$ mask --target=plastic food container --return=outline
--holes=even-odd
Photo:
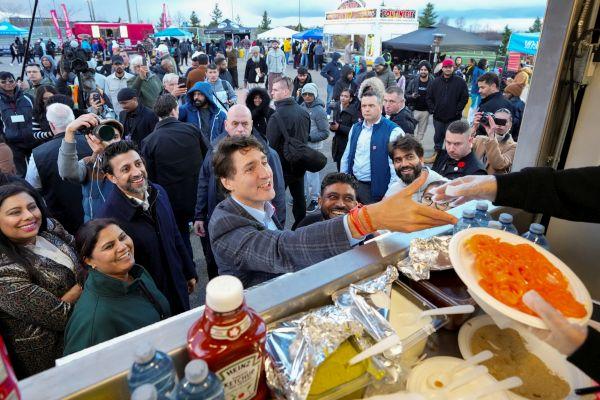
[[[425,350],[429,336],[447,324],[449,320],[448,316],[443,315],[441,316],[432,316],[422,320],[422,326],[412,333],[407,336],[399,332],[404,348],[401,358],[402,362],[411,365],[417,362]],[[392,301],[390,311],[388,317],[389,322],[392,318],[391,313],[403,313],[407,311],[403,309],[396,310],[394,300],[395,295],[399,295],[412,304],[415,310],[423,311],[438,308],[436,305],[424,298],[402,282],[395,281],[392,287]]]
[[[431,273],[429,280],[414,281],[401,274],[400,279],[409,286],[413,290],[430,301],[437,307],[445,307],[461,305],[472,305],[477,307],[477,303],[472,299],[467,290],[466,286],[461,280],[453,269],[443,271],[436,271]],[[444,327],[449,330],[456,330],[471,317],[471,313],[462,315],[458,314],[449,316],[449,321]]]

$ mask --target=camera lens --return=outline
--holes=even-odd
[[[112,126],[106,125],[99,125],[95,134],[95,136],[99,138],[101,140],[107,142],[113,140],[115,136],[114,128]]]

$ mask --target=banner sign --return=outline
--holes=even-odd
[[[539,43],[540,33],[513,33],[510,38],[507,48],[507,50],[530,55],[535,55],[537,52]]]
[[[410,10],[404,9],[406,10],[394,9],[380,9],[380,18],[384,18],[405,19],[416,19],[417,14],[416,10]]]
[[[375,9],[362,9],[358,10],[352,10],[341,12],[334,12],[326,13],[326,20],[335,20],[358,19],[371,19],[376,18],[377,13]]]
[[[69,40],[72,38],[73,34],[72,30],[70,26],[70,23],[67,10],[65,5],[63,2],[61,5],[65,20],[65,29],[66,35]]]
[[[56,10],[52,9],[50,12],[55,30],[56,30],[59,43],[60,44],[62,44],[63,39],[62,36],[62,32],[61,32],[59,24],[57,15]]]

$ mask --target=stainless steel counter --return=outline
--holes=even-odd
[[[171,318],[95,346],[59,360],[56,367],[19,382],[23,398],[27,400],[72,399],[129,399],[126,383],[126,372],[132,365],[134,348],[141,342],[150,342],[157,348],[171,354],[180,373],[187,360],[185,349],[188,328],[200,317],[203,308],[199,307]],[[288,274],[246,291],[246,299],[249,305],[259,312],[268,323],[292,314],[329,303],[333,292],[352,283],[382,271],[388,265],[405,257],[412,237],[429,237],[448,231],[450,225],[409,234],[389,233],[381,236],[364,245],[292,274]],[[460,215],[464,207],[475,207],[472,203],[451,211],[456,215]],[[441,347],[446,340],[442,337],[440,341]]]

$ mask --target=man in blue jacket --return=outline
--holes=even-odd
[[[218,203],[225,198],[223,191],[217,185],[213,168],[213,152],[211,149],[205,158],[199,175],[194,227],[195,234],[200,235],[210,280],[218,275],[217,267],[212,252],[208,235],[208,223],[212,214]],[[275,190],[275,197],[272,202],[275,209],[275,214],[281,226],[285,226],[286,211],[285,192],[285,186],[282,168],[279,156],[276,151],[270,148],[259,132],[253,128],[252,115],[249,109],[243,105],[235,105],[229,110],[225,124],[226,133],[215,141],[214,146],[225,137],[246,136],[254,136],[268,151],[267,160],[273,172],[273,186]]]
[[[348,143],[342,157],[340,171],[354,176],[358,182],[357,198],[363,204],[370,204],[382,200],[390,184],[396,182],[398,178],[395,172],[394,166],[388,152],[389,143],[395,141],[398,136],[404,136],[402,129],[381,114],[382,100],[375,92],[368,90],[361,97],[361,110],[364,121],[355,123],[350,131]]]
[[[322,76],[327,79],[327,105],[326,107],[328,115],[330,114],[330,104],[333,94],[334,88],[339,79],[340,79],[342,66],[339,60],[341,58],[341,54],[335,51],[332,56],[332,61],[326,64],[324,68],[320,71]]]
[[[210,82],[198,82],[187,91],[188,100],[185,105],[179,108],[179,121],[191,123],[199,128],[207,144],[212,143],[215,139],[223,134],[225,128],[224,123],[227,117],[225,112],[220,109],[216,102]]]
[[[99,213],[98,218],[115,218],[122,229],[133,239],[136,263],[142,265],[152,277],[156,285],[168,300],[173,316],[189,309],[189,294],[193,291],[198,278],[194,262],[185,245],[178,228],[166,190],[162,187],[148,181],[145,164],[132,141],[118,141],[108,146],[104,152],[103,171],[109,179],[118,189],[111,192]]]

